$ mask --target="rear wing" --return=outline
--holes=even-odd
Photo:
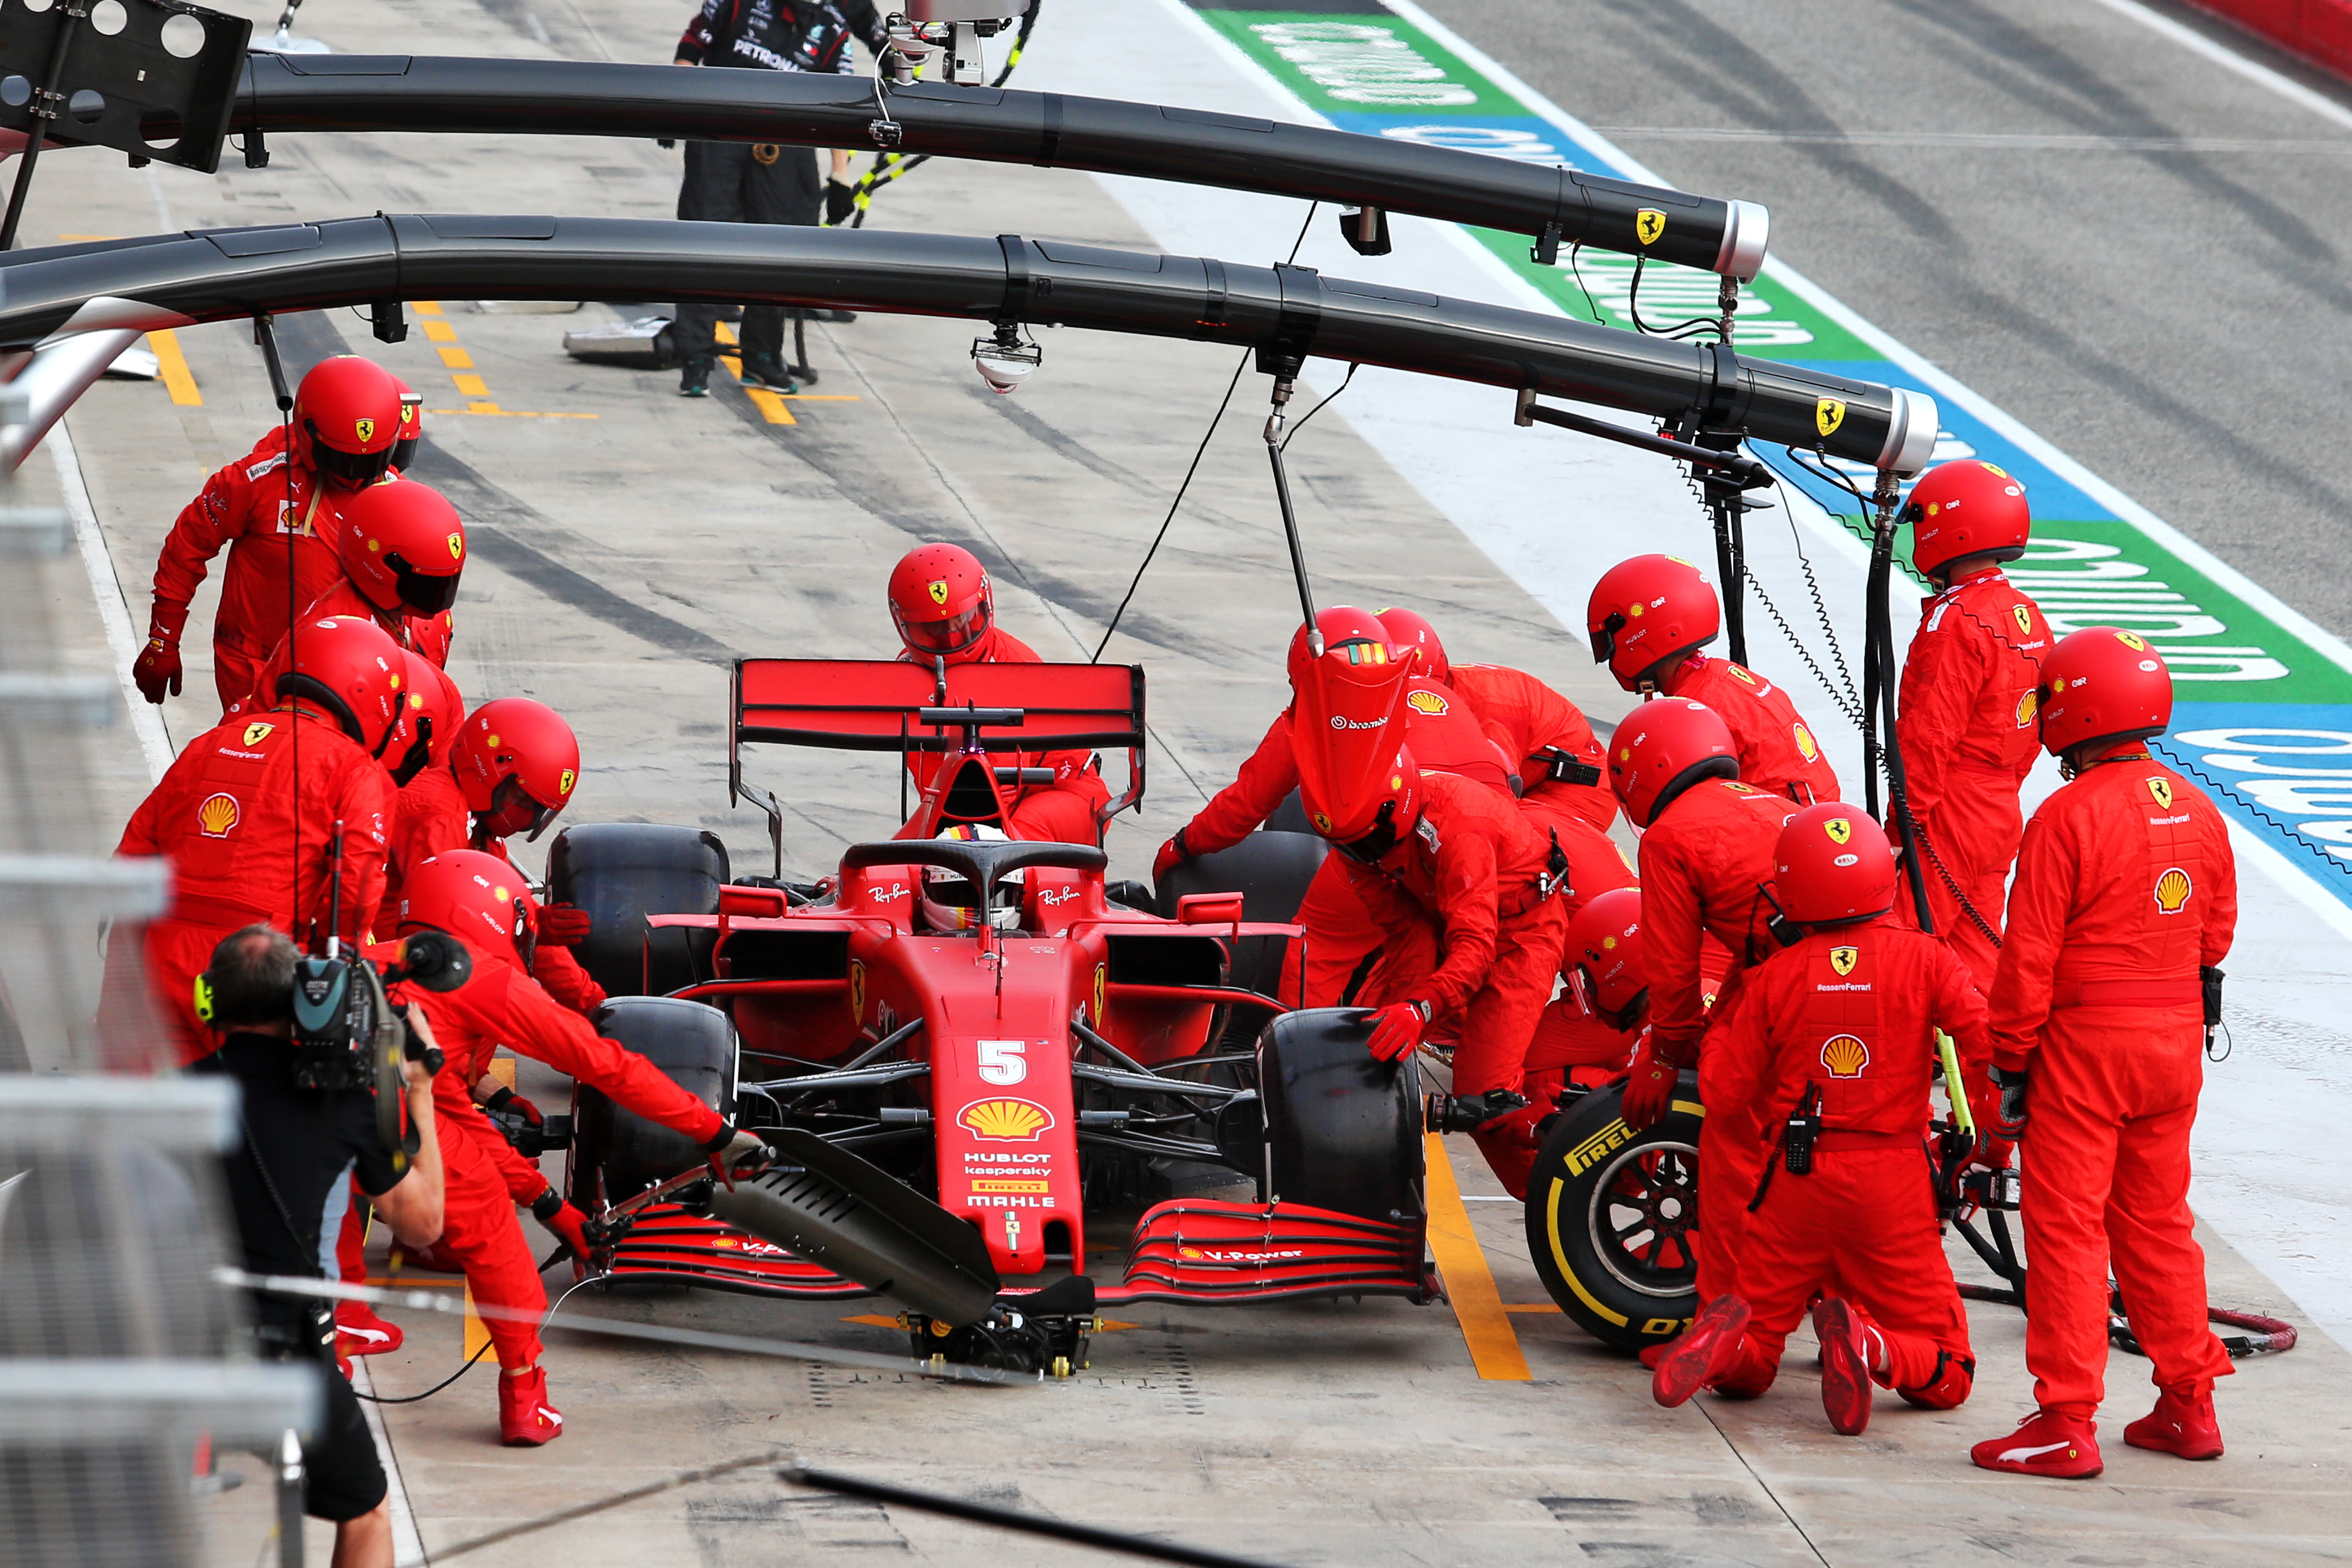
[[[1102,821],[1141,801],[1145,782],[1145,682],[1141,666],[1064,663],[973,663],[932,669],[900,660],[743,658],[734,664],[730,740],[730,801],[748,800],[768,815],[781,877],[782,809],[773,794],[743,780],[742,750],[745,742],[900,753],[952,752],[960,748],[970,727],[989,745],[1001,737],[1006,749],[1026,752],[1126,749],[1129,785],[1100,812]],[[979,722],[948,721],[939,709],[971,710]],[[903,767],[901,818],[907,814]]]

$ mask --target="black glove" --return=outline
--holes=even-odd
[[[2029,1080],[2026,1073],[1993,1066],[1989,1074],[1999,1093],[1990,1131],[1994,1138],[2014,1142],[2022,1137],[2028,1120],[2027,1093]]]
[[[1432,1096],[1428,1101],[1428,1131],[1442,1132],[1469,1132],[1528,1106],[1528,1099],[1513,1091],[1498,1089],[1466,1097]]]
[[[837,179],[828,179],[825,193],[826,223],[833,226],[845,226],[855,213],[856,206],[854,187]]]

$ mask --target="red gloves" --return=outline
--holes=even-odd
[[[1654,1124],[1669,1112],[1679,1069],[1656,1058],[1646,1031],[1635,1055],[1622,1093],[1621,1115],[1629,1127],[1640,1131]]]
[[[1428,1003],[1408,1001],[1364,1012],[1358,1021],[1372,1025],[1368,1047],[1373,1058],[1390,1062],[1411,1055],[1423,1041],[1430,1010]]]
[[[1162,880],[1170,870],[1192,858],[1185,845],[1183,833],[1181,829],[1160,848],[1153,864],[1152,878],[1155,884]]]
[[[593,1250],[584,1231],[584,1214],[562,1199],[551,1185],[531,1206],[535,1217],[571,1249],[573,1255],[583,1262],[589,1259]]]
[[[503,1086],[483,1102],[483,1110],[489,1112],[512,1111],[521,1116],[532,1127],[544,1128],[544,1117],[534,1103]]]
[[[145,700],[160,705],[167,695],[180,695],[184,680],[178,645],[190,610],[186,605],[173,605],[159,599],[153,605],[146,642],[132,667],[132,677]]]
[[[588,912],[574,906],[560,904],[547,904],[539,907],[537,921],[537,940],[540,944],[568,948],[579,946],[590,935],[592,921]]]

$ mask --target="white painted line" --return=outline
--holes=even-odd
[[[2352,109],[2235,51],[2196,30],[2129,0],[2096,0],[2102,5],[2338,125],[2352,129]]]
[[[58,474],[66,508],[72,520],[78,545],[106,634],[118,681],[152,777],[160,780],[175,754],[157,708],[145,700],[130,676],[142,640],[132,623],[121,584],[103,537],[79,461],[64,419],[60,418],[43,440]]]
[[[395,1562],[403,1568],[422,1568],[428,1561],[414,1516],[396,1458],[378,1405],[363,1399],[361,1405],[386,1476]],[[358,1356],[352,1359],[352,1384],[356,1392],[371,1395],[375,1393],[367,1359]]]

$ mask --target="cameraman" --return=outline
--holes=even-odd
[[[297,1088],[291,1014],[298,951],[289,936],[257,923],[236,931],[219,942],[199,983],[201,1007],[217,1037],[216,1049],[192,1064],[190,1071],[233,1077],[241,1089],[242,1147],[226,1161],[226,1185],[247,1272],[316,1278],[328,1205],[350,1171],[396,1236],[414,1245],[430,1244],[443,1230],[443,1173],[435,1122],[431,1077],[419,1061],[406,1063],[405,1101],[420,1146],[403,1173],[379,1139],[373,1092]],[[391,1564],[394,1557],[386,1482],[370,1434],[349,1382],[333,1370],[331,1302],[262,1295],[253,1304],[261,1352],[274,1360],[314,1360],[324,1376],[324,1415],[306,1452],[305,1511],[336,1525],[335,1568]],[[420,1011],[411,1013],[409,1026],[425,1046],[433,1042]]]

